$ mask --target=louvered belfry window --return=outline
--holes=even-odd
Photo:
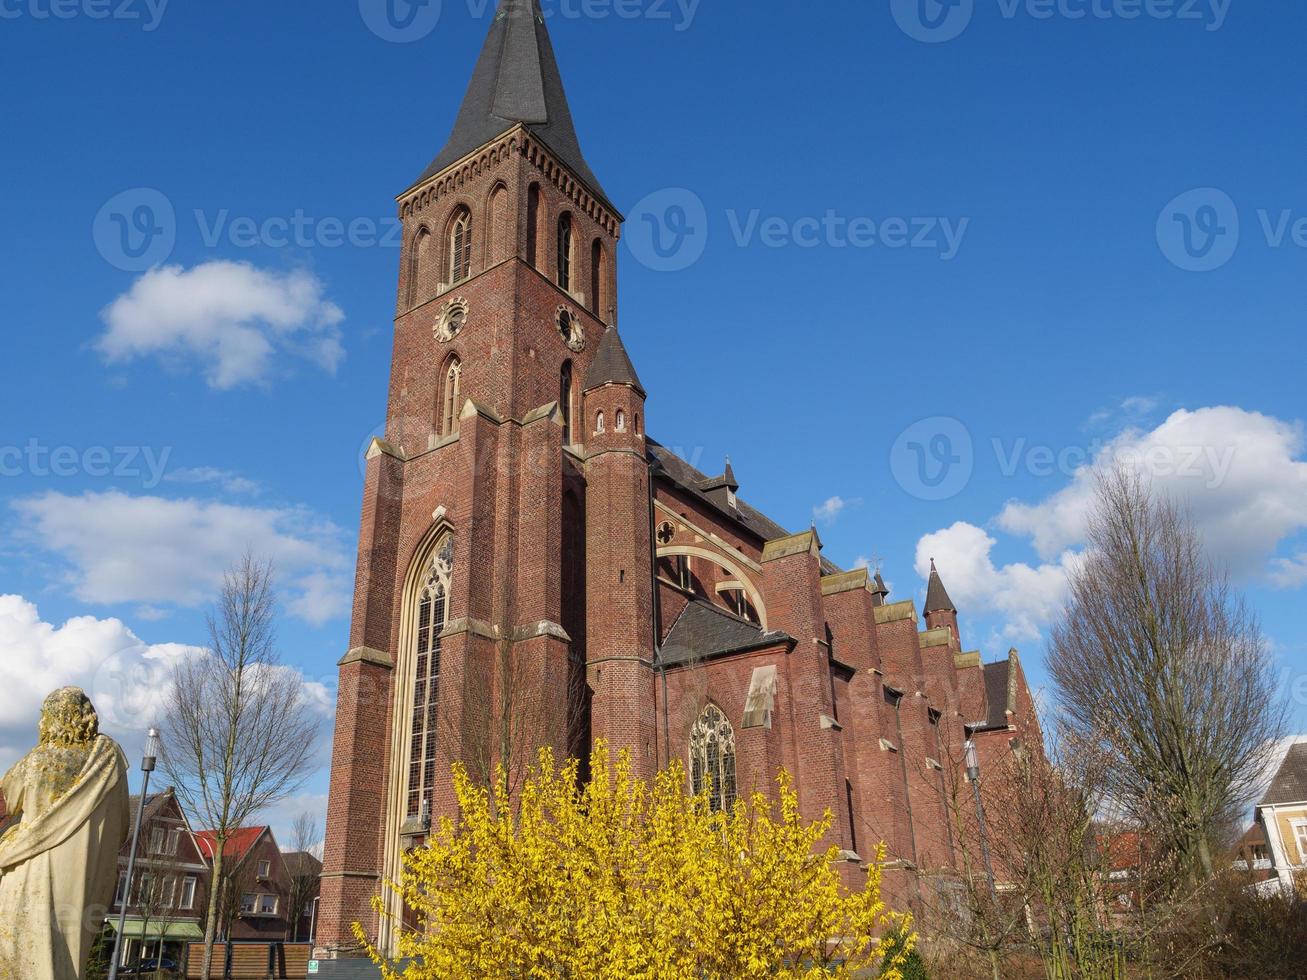
[[[416,610],[416,636],[415,683],[412,719],[407,808],[407,817],[419,817],[432,812],[437,760],[439,683],[441,667],[442,633],[447,623],[454,557],[454,540],[449,536],[435,553],[426,571]]]
[[[707,792],[711,808],[721,812],[731,809],[737,798],[736,760],[733,728],[721,710],[714,705],[708,705],[692,730],[690,744],[690,767],[693,792],[697,795]]]
[[[451,285],[459,283],[470,277],[472,246],[472,223],[470,214],[465,208],[456,215],[451,225],[449,242],[450,248],[450,276],[449,281]]]
[[[558,285],[565,291],[570,291],[571,287],[572,259],[572,240],[573,236],[571,215],[565,213],[560,217],[558,231]]]

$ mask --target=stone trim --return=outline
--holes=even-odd
[[[910,620],[915,623],[919,620],[913,600],[905,600],[901,602],[874,607],[874,615],[877,626],[905,620]]]
[[[540,621],[533,624],[522,625],[514,629],[512,636],[512,642],[517,643],[544,636],[552,637],[566,643],[571,643],[571,638],[562,626],[551,621]]]
[[[356,663],[362,663],[391,669],[395,667],[394,657],[388,652],[362,646],[350,650],[337,662],[340,667]]]
[[[450,621],[440,635],[442,639],[467,633],[487,639],[495,640],[499,638],[499,631],[490,623],[470,617],[464,617]]]
[[[380,437],[374,437],[366,454],[366,459],[369,461],[384,454],[403,462],[407,460],[402,450]]]
[[[920,644],[922,648],[930,648],[942,646],[950,646],[952,642],[952,631],[948,626],[925,631],[920,634]]]
[[[550,420],[562,428],[562,417],[558,402],[554,401],[530,411],[519,423],[524,427],[542,420]]]
[[[435,433],[429,435],[427,451],[429,452],[438,450],[459,442],[460,438],[460,434],[457,432],[442,437]]]
[[[733,560],[738,561],[754,572],[761,572],[761,565],[714,533],[700,527],[660,500],[655,500],[655,508],[664,512],[674,523],[678,523],[699,537],[711,542],[725,551]]]
[[[807,553],[815,556],[820,550],[821,544],[815,529],[806,532],[768,541],[764,546],[762,560],[764,564],[787,557]]]
[[[823,596],[829,596],[862,589],[870,591],[872,583],[867,569],[859,569],[852,571],[823,577],[821,581]]]
[[[963,653],[955,654],[954,659],[956,669],[967,669],[981,666],[981,655],[979,651],[972,651]]]
[[[595,666],[599,666],[610,663],[635,663],[644,665],[654,670],[656,666],[654,661],[638,656],[613,656],[592,660],[587,660],[586,664],[587,668]]]
[[[819,717],[819,726],[824,730],[843,731],[843,725],[833,718],[822,713]]]
[[[507,421],[491,408],[484,406],[469,398],[466,402],[460,415],[460,420],[472,418],[479,415],[499,425]]]

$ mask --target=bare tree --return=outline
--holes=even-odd
[[[1153,493],[1140,477],[1119,471],[1100,476],[1096,503],[1089,522],[1087,559],[1071,576],[1069,606],[1050,636],[1049,661],[1066,732],[1108,761],[1105,772],[1107,798],[1162,845],[1181,857],[1182,876],[1192,885],[1213,875],[1212,844],[1249,796],[1254,782],[1267,769],[1269,748],[1282,732],[1286,710],[1277,690],[1273,666],[1256,617],[1229,585],[1228,573],[1205,556],[1200,537],[1186,513],[1173,501]]]
[[[184,807],[213,833],[213,854],[202,978],[211,977],[226,846],[233,834],[257,814],[297,791],[309,773],[318,726],[308,710],[297,675],[281,666],[276,651],[276,598],[270,567],[247,555],[227,573],[216,607],[207,619],[211,645],[205,655],[183,661],[176,669],[168,699],[163,764]]]
[[[292,933],[292,941],[299,941],[299,927],[317,886],[322,867],[309,857],[322,842],[321,829],[316,817],[308,813],[301,813],[295,820],[292,826],[290,843],[291,853],[286,860],[290,883],[288,898],[288,915]]]

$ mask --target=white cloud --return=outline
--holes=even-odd
[[[26,523],[21,532],[30,543],[63,559],[68,565],[68,581],[76,597],[86,602],[104,604],[131,603],[145,605],[153,616],[161,605],[196,607],[212,601],[227,569],[246,552],[273,563],[289,611],[316,626],[348,613],[350,589],[349,568],[342,532],[331,523],[302,508],[249,507],[187,499],[172,500],[151,496],[130,496],[117,490],[73,496],[52,492],[16,501],[11,506]]]
[[[977,615],[1001,614],[1006,620],[1002,635],[1009,641],[1039,640],[1041,628],[1060,612],[1066,599],[1068,573],[1080,559],[1076,553],[1067,551],[1054,562],[1034,566],[1024,563],[996,565],[991,553],[998,542],[978,526],[959,521],[950,527],[925,536],[919,541],[916,551],[915,570],[924,579],[929,575],[930,561],[934,559],[951,597],[962,612],[972,611]]]
[[[144,729],[161,721],[163,699],[172,667],[181,659],[201,653],[198,648],[181,644],[146,644],[118,619],[75,618],[58,627],[42,621],[35,605],[18,595],[0,595],[0,710],[0,761],[5,769],[35,744],[41,703],[49,693],[67,684],[84,688],[94,701],[105,732],[119,739],[130,754],[138,750]]]
[[[200,362],[210,386],[222,390],[268,379],[275,354],[282,353],[304,358],[333,374],[344,356],[339,326],[345,317],[341,309],[324,297],[324,286],[313,274],[302,270],[279,274],[241,262],[213,261],[188,270],[180,266],[161,266],[142,275],[128,292],[114,300],[101,314],[107,328],[96,344],[110,364],[156,355],[173,364]]]
[[[1291,557],[1274,559],[1272,563],[1271,580],[1272,584],[1278,587],[1288,589],[1297,588],[1307,584],[1307,551],[1302,551]]]
[[[171,471],[164,477],[164,481],[192,485],[219,484],[226,493],[236,495],[257,495],[261,489],[259,484],[234,472],[211,467],[197,467]]]
[[[1146,476],[1156,488],[1185,502],[1212,555],[1228,562],[1237,576],[1263,574],[1280,543],[1307,526],[1307,463],[1300,459],[1304,446],[1303,426],[1235,407],[1213,407],[1194,411],[1178,410],[1153,431],[1128,430],[1107,444],[1096,456],[1095,466],[1120,464]],[[1007,532],[1029,537],[1042,559],[1049,560],[1083,542],[1087,517],[1094,497],[1094,466],[1079,467],[1067,487],[1038,504],[1009,503],[998,518],[998,525]],[[1291,563],[1278,569],[1283,578],[1292,579],[1296,571]]]
[[[814,519],[827,526],[833,525],[838,518],[845,510],[862,504],[860,499],[846,500],[839,496],[833,496],[818,506],[813,508]]]

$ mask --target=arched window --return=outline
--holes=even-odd
[[[534,268],[539,269],[538,252],[539,226],[541,210],[541,199],[540,188],[538,184],[532,183],[528,189],[527,215],[526,262]]]
[[[626,418],[624,413],[622,410],[618,410],[616,414],[615,423],[615,428],[617,432],[621,433],[626,431]]]
[[[407,817],[416,818],[430,815],[436,782],[437,716],[441,662],[442,632],[447,624],[454,558],[454,541],[450,536],[437,548],[424,572],[415,610],[415,678],[408,780]]]
[[[460,208],[451,220],[448,238],[449,256],[448,283],[454,286],[470,277],[472,250],[472,220],[470,212],[465,208]]]
[[[559,403],[562,414],[563,428],[563,439],[564,445],[571,445],[572,441],[571,434],[572,407],[573,371],[571,360],[564,362],[560,374],[560,386]]]
[[[712,809],[722,811],[732,808],[737,798],[735,748],[733,727],[718,707],[709,704],[692,730],[690,742],[690,767],[693,791],[696,795],[707,793]]]
[[[431,234],[427,228],[421,227],[413,239],[411,246],[406,297],[406,304],[410,309],[417,304],[420,297],[426,297],[420,286],[422,277],[434,267],[430,264]]]
[[[596,422],[596,426],[595,430],[597,434],[602,434],[606,431],[605,424],[605,414],[601,411],[597,413]]]
[[[447,436],[458,433],[462,404],[461,393],[461,361],[454,355],[449,361],[445,375],[442,405],[441,434]]]
[[[500,183],[490,195],[488,211],[486,251],[486,264],[490,265],[500,262],[509,256],[513,244],[508,227],[508,192],[506,187]]]
[[[558,254],[557,258],[558,276],[558,285],[565,291],[571,291],[573,233],[571,213],[565,213],[559,218],[558,231]]]
[[[606,318],[607,312],[604,306],[605,294],[604,286],[606,273],[605,262],[605,253],[601,242],[597,237],[592,244],[590,271],[591,277],[590,294],[590,303],[591,309],[601,320]]]

